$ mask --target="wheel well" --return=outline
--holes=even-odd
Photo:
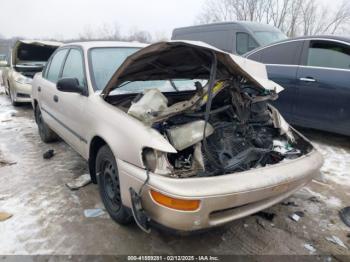
[[[89,158],[88,163],[90,176],[93,183],[97,184],[97,179],[95,169],[95,163],[97,154],[99,149],[103,146],[107,144],[101,137],[97,136],[95,136],[92,140],[90,144],[89,154]]]

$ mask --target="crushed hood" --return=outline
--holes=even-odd
[[[52,41],[30,40],[17,40],[12,49],[12,60],[13,66],[27,61],[38,61],[43,62],[47,61],[49,57],[57,48],[64,43]]]
[[[114,74],[101,94],[104,98],[121,84],[126,81],[168,80],[169,79],[209,79],[212,60],[212,51],[216,54],[218,63],[217,70],[217,79],[229,78],[233,75],[241,75],[248,81],[263,89],[274,90],[278,93],[284,89],[281,86],[274,82],[268,79],[265,65],[254,61],[225,52],[205,43],[196,41],[175,41],[160,42],[150,45],[133,54],[127,58]]]

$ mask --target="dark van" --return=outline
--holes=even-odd
[[[288,37],[278,29],[272,26],[255,22],[243,21],[239,21],[235,22],[226,22],[200,25],[178,28],[174,29],[172,35],[172,40],[188,40],[201,41],[209,44],[227,52],[228,52],[240,55],[244,54],[258,47],[263,46],[286,39]]]

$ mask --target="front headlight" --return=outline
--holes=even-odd
[[[30,84],[32,83],[32,79],[25,76],[21,74],[17,74],[14,78],[15,81],[21,84]]]
[[[142,154],[143,163],[147,170],[148,170],[157,174],[163,175],[167,175],[171,174],[172,170],[172,167],[168,161],[166,155],[166,153],[155,150],[151,148],[144,148]]]

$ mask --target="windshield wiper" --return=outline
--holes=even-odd
[[[116,88],[120,88],[133,82],[135,81],[127,81],[123,83]]]
[[[175,92],[179,92],[179,90],[172,79],[169,79],[169,83],[170,82],[172,87],[177,91]]]

